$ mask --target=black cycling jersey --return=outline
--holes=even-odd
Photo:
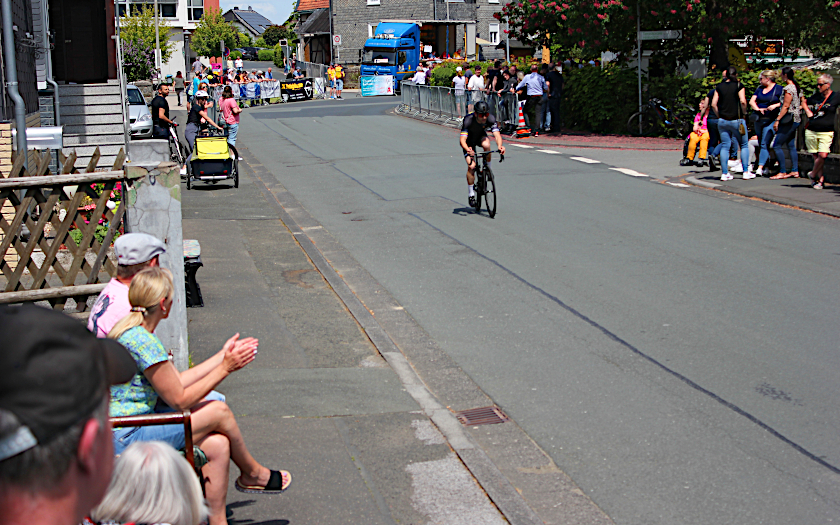
[[[467,144],[470,148],[481,144],[483,138],[487,136],[487,131],[496,132],[500,131],[494,114],[488,114],[485,124],[480,124],[475,117],[475,113],[470,113],[464,118],[460,136],[467,136]]]

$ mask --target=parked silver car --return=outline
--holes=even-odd
[[[127,84],[127,93],[129,104],[129,115],[130,131],[132,139],[137,138],[149,138],[152,136],[153,128],[152,118],[150,110],[145,98],[139,89],[135,85]]]

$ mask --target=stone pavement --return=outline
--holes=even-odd
[[[226,394],[254,457],[268,466],[292,471],[292,487],[282,495],[247,495],[234,491],[235,467],[231,471],[228,505],[230,522],[253,525],[370,523],[381,524],[613,523],[514,423],[463,428],[450,411],[491,405],[492,401],[451,361],[384,289],[369,276],[266,170],[241,143],[241,186],[196,184],[191,191],[183,190],[183,237],[200,240],[204,265],[196,274],[206,306],[188,310],[192,363],[200,362],[216,352],[225,339],[236,332],[261,339],[257,361],[226,379],[217,389]]]
[[[814,190],[808,178],[804,176],[806,172],[802,171],[803,177],[774,180],[763,177],[759,177],[749,180],[743,180],[739,174],[734,174],[735,179],[725,182],[720,180],[720,171],[711,173],[706,170],[702,171],[698,170],[684,175],[685,182],[698,186],[768,201],[774,203],[808,210],[840,218],[840,185],[826,183],[824,190]]]

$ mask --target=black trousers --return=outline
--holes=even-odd
[[[537,95],[535,96],[529,96],[524,107],[524,113],[526,113],[528,117],[528,123],[530,124],[532,135],[535,135],[539,129],[539,122],[537,116],[542,107],[541,95]]]
[[[560,105],[561,99],[559,95],[554,95],[549,98],[549,109],[551,116],[551,128],[552,132],[558,132],[560,129]]]

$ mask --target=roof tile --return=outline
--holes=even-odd
[[[299,0],[297,8],[297,11],[311,11],[316,9],[329,8],[329,0]]]

